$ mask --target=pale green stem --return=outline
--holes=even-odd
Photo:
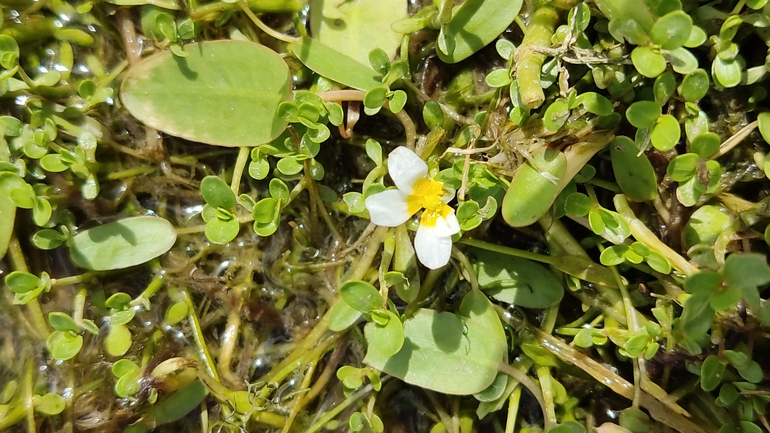
[[[549,6],[541,6],[532,13],[527,27],[527,31],[520,46],[515,53],[516,72],[522,103],[526,109],[533,109],[539,107],[546,100],[540,79],[541,69],[546,57],[531,48],[536,47],[551,47],[551,38],[559,21],[559,14]]]
[[[516,420],[518,412],[520,401],[522,387],[517,385],[514,389],[509,398],[508,413],[506,419],[505,433],[514,433],[514,429],[516,424]]]
[[[285,359],[259,380],[266,382],[271,382],[275,378],[277,374],[285,369],[290,365],[296,365],[295,363],[312,348],[328,329],[329,313],[332,309],[333,304],[339,301],[339,295],[326,313],[310,332]],[[366,251],[358,260],[344,280],[361,279],[366,273],[370,267],[379,250],[379,247],[388,231],[388,227],[378,227],[373,234]]]
[[[452,256],[456,258],[461,263],[464,270],[463,276],[466,277],[471,286],[472,290],[479,290],[479,286],[477,276],[469,260],[465,254],[460,250],[453,246],[452,252]]]
[[[640,220],[636,216],[629,206],[624,194],[617,194],[614,199],[615,208],[620,215],[624,217],[629,224],[632,234],[636,240],[643,243],[648,247],[658,252],[668,259],[672,266],[687,276],[690,276],[698,272],[698,269],[664,243]]]
[[[241,180],[249,158],[250,154],[250,149],[247,147],[241,147],[238,154],[235,165],[232,179],[231,184],[231,189],[235,196],[237,197],[239,193]]]
[[[208,375],[218,382],[220,381],[218,373],[209,350],[205,342],[205,339],[195,307],[190,294],[186,288],[176,288],[172,293],[172,297],[185,302],[188,308],[188,322],[198,351],[198,355]]]
[[[268,26],[263,23],[251,10],[245,0],[241,0],[237,3],[243,11],[252,21],[259,28],[266,34],[278,40],[288,43],[293,43],[299,41],[299,39],[281,33],[274,30]]]
[[[628,330],[633,334],[638,328],[638,322],[636,319],[637,312],[633,306],[626,284],[615,266],[609,266],[610,269],[615,277],[622,296]],[[633,406],[638,407],[641,396],[641,388],[643,361],[638,357],[632,359],[635,391],[632,402]],[[604,251],[603,246],[599,245],[600,251]]]
[[[34,408],[34,394],[33,390],[34,380],[34,375],[35,367],[32,361],[28,361],[27,365],[24,390],[24,398],[25,402],[24,404],[26,411],[27,429],[27,433],[36,433],[36,426]]]
[[[46,339],[50,332],[48,324],[43,313],[38,299],[34,298],[26,304],[29,313],[29,317],[40,339]],[[7,253],[10,259],[12,268],[21,272],[29,272],[22,250],[17,237],[15,233],[13,233],[9,242]]]

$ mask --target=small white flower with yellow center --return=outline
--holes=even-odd
[[[413,215],[424,208],[414,242],[416,254],[421,263],[431,269],[437,269],[447,264],[451,255],[452,236],[461,230],[453,209],[446,204],[452,199],[453,194],[445,191],[442,183],[427,177],[428,171],[427,165],[417,154],[405,147],[398,147],[389,154],[388,161],[389,174],[398,189],[389,189],[369,196],[365,202],[371,221],[379,226],[395,227],[404,223]]]

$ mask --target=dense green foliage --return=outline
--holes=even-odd
[[[4,15],[0,37],[0,327],[0,431],[129,432],[165,431],[398,432],[655,432],[720,433],[769,431],[770,311],[770,209],[770,115],[766,93],[770,65],[770,4],[765,0],[710,2],[694,0],[433,0],[227,0],[202,3],[197,0],[0,0]]]

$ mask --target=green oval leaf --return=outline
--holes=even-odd
[[[376,351],[387,357],[395,355],[402,347],[404,343],[404,331],[403,326],[399,318],[393,313],[389,311],[384,311],[388,318],[387,322],[383,325],[373,322],[367,323],[364,330],[367,341],[369,345],[373,345]]]
[[[347,302],[341,301],[337,301],[332,307],[329,313],[329,329],[335,332],[339,332],[344,330],[351,326],[361,317],[362,313],[352,307]]]
[[[371,346],[367,352],[364,362],[372,367],[399,378],[410,384],[447,394],[464,395],[478,393],[485,389],[495,380],[506,346],[504,341],[499,341],[491,330],[478,321],[467,318],[461,319],[451,313],[422,309],[404,323],[404,345],[398,353],[391,357],[384,356]]]
[[[674,181],[681,182],[685,182],[694,176],[696,171],[699,160],[698,154],[690,153],[677,156],[670,162],[667,168],[667,173]]]
[[[110,270],[126,268],[144,263],[168,251],[176,241],[176,232],[174,228],[169,222],[162,218],[150,216],[138,216],[129,218],[82,231],[73,236],[70,247],[73,262],[80,267],[93,270]]]
[[[207,204],[214,207],[220,207],[228,209],[234,208],[236,203],[236,199],[234,194],[227,183],[218,176],[206,176],[201,182],[200,189],[203,197]]]
[[[708,74],[702,69],[697,69],[684,77],[678,89],[679,94],[686,102],[696,102],[702,98],[707,94],[709,87],[709,81]]]
[[[123,356],[128,350],[132,343],[132,336],[128,328],[123,325],[111,325],[104,341],[105,351],[112,356]]]
[[[659,18],[651,28],[651,38],[654,43],[660,45],[662,49],[672,50],[680,47],[688,40],[692,26],[692,19],[688,14],[680,10],[669,13]]]
[[[636,128],[646,128],[653,125],[653,124],[661,114],[661,107],[653,101],[637,101],[629,106],[625,114],[628,121]]]
[[[240,223],[236,218],[232,217],[227,219],[213,218],[206,223],[205,233],[207,238],[212,242],[218,244],[225,244],[233,240],[238,234],[240,230]]]
[[[299,41],[291,43],[289,48],[300,61],[311,70],[323,76],[352,88],[362,90],[368,90],[382,85],[379,75],[365,63],[359,62],[320,42],[303,36]]]
[[[185,45],[186,58],[175,57],[170,51],[163,51],[147,58],[127,71],[121,90],[121,99],[130,113],[145,124],[167,133],[190,140],[220,146],[252,146],[270,142],[282,133],[288,123],[276,114],[280,102],[290,99],[291,81],[288,68],[280,56],[262,45],[241,41],[228,40],[205,42]]]
[[[54,331],[49,337],[46,342],[46,345],[53,358],[59,360],[68,360],[77,355],[81,348],[83,343],[83,338],[80,336],[68,331]]]
[[[371,311],[382,307],[383,299],[379,291],[370,284],[366,282],[358,280],[351,280],[345,282],[339,289],[342,299],[350,306],[356,310],[365,313],[371,312]]]
[[[474,253],[476,258],[474,265],[480,288],[486,293],[498,300],[505,303],[527,308],[546,308],[556,304],[563,298],[563,286],[550,270],[531,261],[476,249]]]
[[[496,1],[480,0],[467,0],[453,12],[451,20],[442,31],[451,37],[454,43],[452,48],[447,54],[440,49],[436,51],[440,59],[447,63],[456,63],[467,58],[493,41],[512,23],[518,14],[523,4],[523,0]]]
[[[33,400],[35,411],[47,415],[56,415],[61,413],[65,407],[65,399],[60,395],[53,393],[47,393],[43,395],[36,395]]]
[[[562,152],[549,148],[542,148],[532,154],[532,161],[522,164],[515,174],[503,200],[502,207],[502,214],[505,221],[513,227],[522,227],[532,224],[549,210],[559,192],[559,188],[557,184],[566,171],[567,160]],[[541,173],[542,169],[546,175]]]
[[[310,16],[310,27],[314,38],[329,47],[335,47],[343,54],[364,65],[369,65],[369,54],[377,48],[383,51],[386,58],[393,58],[401,40],[401,35],[390,28],[393,23],[407,17],[407,2],[403,0],[367,0],[347,1],[311,0],[310,5],[312,12]]]
[[[652,128],[650,135],[650,140],[653,146],[657,149],[664,152],[673,149],[679,141],[681,137],[681,128],[676,118],[668,113],[659,117]]]
[[[642,153],[636,143],[628,137],[618,135],[610,145],[610,153],[613,170],[617,182],[623,192],[629,199],[639,202],[652,200],[658,195],[657,180],[654,169],[646,154]]]
[[[16,206],[11,198],[4,194],[0,194],[0,258],[4,257],[8,248],[13,233],[16,211]]]
[[[72,331],[76,333],[80,331],[80,327],[76,323],[70,316],[65,313],[59,312],[51,312],[48,316],[48,320],[51,325],[51,327],[58,331]]]
[[[761,135],[766,143],[770,143],[770,112],[765,112],[758,114],[757,118],[758,126]]]
[[[632,51],[631,56],[633,64],[639,73],[644,76],[650,78],[654,78],[663,73],[666,68],[666,59],[656,50],[652,48],[643,46],[638,46]]]

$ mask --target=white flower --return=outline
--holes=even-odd
[[[404,223],[413,215],[424,208],[414,242],[415,250],[418,258],[422,264],[431,269],[437,269],[447,264],[451,255],[452,236],[461,230],[453,209],[445,203],[452,199],[452,194],[446,194],[442,183],[428,177],[428,166],[417,154],[405,147],[398,147],[389,154],[388,161],[389,174],[398,189],[389,189],[367,197],[365,204],[372,222],[380,226],[395,227]]]

